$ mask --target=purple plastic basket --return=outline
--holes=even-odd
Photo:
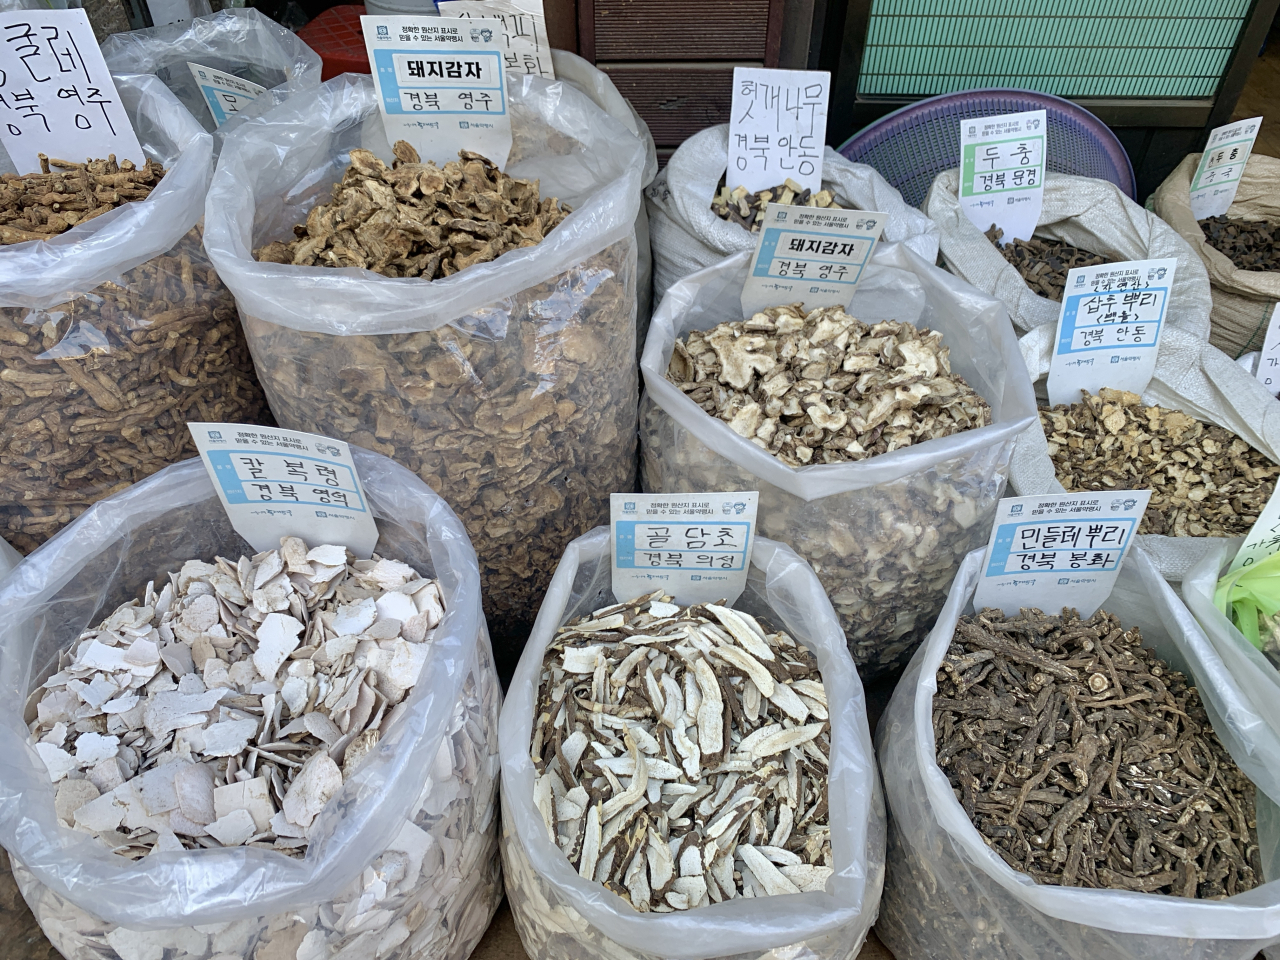
[[[872,123],[844,143],[838,151],[850,160],[871,166],[900,191],[908,204],[920,208],[935,177],[943,170],[959,168],[960,160],[960,120],[1046,109],[1048,170],[1108,180],[1136,200],[1134,172],[1126,151],[1110,129],[1090,112],[1066,99],[1026,90],[996,88],[961,91],[925,99],[900,109]]]

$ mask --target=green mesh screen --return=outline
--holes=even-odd
[[[1020,87],[1068,97],[1213,97],[1250,7],[1250,0],[873,0],[858,89],[860,94],[925,96],[977,87]]]

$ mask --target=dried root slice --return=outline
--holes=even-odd
[[[1206,241],[1214,248],[1228,257],[1238,270],[1265,272],[1280,270],[1280,227],[1277,223],[1263,220],[1250,220],[1221,216],[1198,221]]]
[[[802,186],[789,178],[779,185],[750,194],[742,185],[730,190],[723,176],[711,204],[711,209],[717,216],[755,232],[760,231],[764,214],[770,202],[789,205],[823,208],[844,209],[835,201],[833,192],[824,189],[816,192]]]
[[[1069,269],[1102,265],[1115,262],[1106,257],[1094,254],[1063,242],[1034,237],[1029,240],[1013,239],[1003,246],[999,245],[1004,232],[993,224],[984,234],[997,247],[1006,260],[1015,267],[1031,290],[1055,302],[1061,303]]]
[[[126,203],[146,199],[166,173],[161,164],[149,158],[140,169],[132,161],[116,162],[115,156],[78,163],[49,158],[40,153],[41,172],[22,175],[7,173],[0,177],[0,243],[5,245],[51,238]]]

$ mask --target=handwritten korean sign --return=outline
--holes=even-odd
[[[506,89],[503,29],[500,23],[426,17],[360,17],[389,142],[404,139],[415,147],[422,158],[441,165],[457,158],[458,150],[477,151],[501,168],[505,167],[512,141]]]
[[[1103,386],[1142,394],[1153,375],[1158,352],[1158,345],[1177,262],[1170,258],[1071,269],[1068,273],[1047,385],[1051,405],[1079,402],[1081,389],[1095,395]]]
[[[1030,240],[1038,222],[1042,206],[1046,156],[1046,110],[959,121],[961,130],[960,204],[969,220],[985,232],[993,224],[1003,231],[1002,244],[1015,239]]]
[[[801,71],[738,67],[734,71],[726,180],[731,188],[740,185],[753,192],[778,185],[788,178],[815,192],[821,189],[823,152],[825,144],[830,75],[827,71]]]
[[[220,127],[266,91],[265,87],[225,72],[188,61],[188,67],[207,104],[216,126]]]
[[[1076,607],[1083,618],[1093,615],[1109,595],[1151,495],[1149,491],[1109,491],[1009,498],[1001,499],[973,603],[975,608],[996,607],[1011,615],[1021,607],[1034,607],[1055,614],[1064,606]]]
[[[0,136],[19,174],[40,171],[39,155],[77,162],[115,155],[118,161],[130,160],[141,166],[146,159],[104,61],[85,12],[81,9],[16,11],[0,14]]]
[[[497,19],[503,26],[504,63],[507,70],[539,76],[554,81],[555,76],[541,0],[441,0],[436,5],[442,17],[473,19],[488,18]]]
[[[1190,204],[1193,216],[1198,220],[1225,215],[1234,199],[1249,156],[1259,131],[1263,117],[1231,122],[1212,131],[1190,187]]]
[[[1258,361],[1256,377],[1274,396],[1280,396],[1280,303],[1276,303],[1273,307],[1263,346]]]

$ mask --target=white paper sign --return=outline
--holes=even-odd
[[[783,205],[769,203],[763,219],[758,243],[741,297],[743,312],[746,317],[772,306],[800,301],[810,310],[825,306],[847,306],[879,239],[886,217],[883,213]]]
[[[1280,302],[1273,307],[1263,346],[1257,363],[1256,378],[1275,396],[1280,396]]]
[[[726,181],[731,188],[742,186],[753,192],[776,186],[790,179],[815,192],[821,190],[822,172],[830,82],[830,72],[737,67],[734,71]]]
[[[440,165],[458,159],[459,149],[478,152],[500,168],[505,167],[512,141],[506,89],[503,30],[500,25],[434,17],[360,16],[365,40],[389,142],[406,139],[424,159]]]
[[[536,75],[554,81],[555,76],[541,0],[439,0],[436,5],[442,17],[474,19],[491,18],[500,20],[503,25],[505,46],[504,61],[507,69],[521,73]]]
[[[219,127],[236,114],[247,104],[252,102],[267,91],[265,87],[224,72],[192,62],[187,63],[191,73],[205,99],[215,123]]]
[[[1259,131],[1263,117],[1231,122],[1212,131],[1190,187],[1190,205],[1193,216],[1198,220],[1225,215],[1234,199],[1250,153]]]
[[[1280,550],[1280,498],[1276,497],[1280,491],[1279,484],[1251,529],[1230,565],[1229,573],[1263,560]]]
[[[971,222],[984,232],[994,224],[1003,231],[1002,245],[1014,239],[1030,240],[1036,228],[1042,207],[1046,157],[1046,110],[1035,111],[975,119],[960,119],[961,145],[960,205]]]
[[[328,437],[282,429],[231,423],[188,423],[195,444],[235,530],[259,552],[278,548],[282,536],[298,536],[313,545],[329,543],[346,545],[359,558],[369,558],[378,539],[377,528],[347,443]]]
[[[1071,269],[1067,275],[1047,387],[1051,405],[1078,403],[1083,389],[1094,395],[1103,387],[1143,393],[1154,373],[1159,341],[1177,261],[1170,258]]]
[[[681,604],[722,601],[733,602],[744,590],[754,541],[758,492],[737,492],[661,494],[611,493],[612,587],[618,602],[625,602],[661,588]]]
[[[1022,607],[1036,607],[1049,614],[1058,614],[1064,606],[1076,608],[1083,619],[1092,616],[1108,597],[1150,499],[1150,490],[1071,493],[1001,499],[973,602],[976,610],[994,606],[1013,616]]]
[[[41,171],[38,155],[75,162],[108,158],[113,153],[118,161],[129,160],[140,166],[147,161],[102,56],[84,9],[14,11],[0,14],[0,136],[19,174]]]

